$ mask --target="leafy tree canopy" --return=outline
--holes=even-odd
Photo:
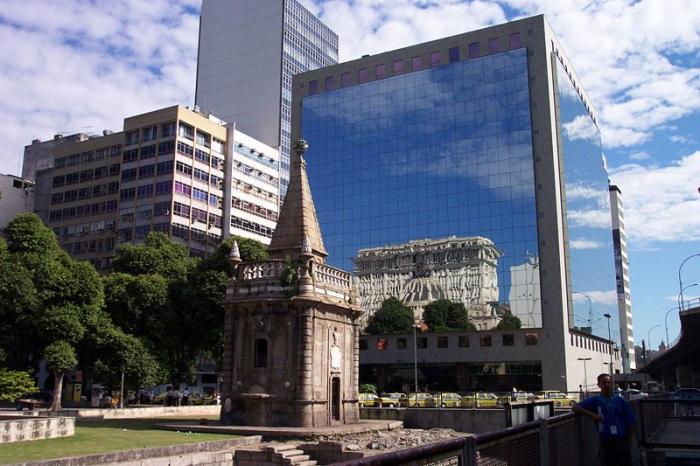
[[[169,279],[185,279],[189,270],[196,261],[189,257],[187,250],[184,246],[172,242],[163,232],[150,232],[143,244],[136,245],[126,244],[119,246],[113,264],[114,272],[122,272],[134,275],[159,274]]]
[[[476,330],[476,327],[468,320],[468,312],[463,303],[457,303],[444,299],[439,299],[425,306],[423,314],[423,319],[430,331],[435,332],[462,331]]]
[[[0,401],[11,402],[26,393],[36,392],[38,390],[30,371],[13,371],[0,368]]]
[[[521,328],[521,322],[519,318],[515,316],[510,313],[506,313],[496,327],[497,330],[513,330]]]
[[[365,330],[367,334],[393,334],[410,333],[414,324],[414,318],[413,311],[402,303],[399,299],[392,297],[385,300],[377,311],[369,318],[367,326]]]

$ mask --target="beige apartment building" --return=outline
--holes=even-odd
[[[124,131],[117,133],[104,132],[103,136],[56,147],[48,220],[63,247],[77,259],[89,260],[101,271],[108,268],[117,245],[142,242],[150,231],[162,231],[177,242],[186,246],[192,255],[203,256],[213,251],[222,239],[232,234],[255,239],[268,244],[275,228],[279,207],[278,152],[235,129],[235,124],[228,124],[195,108],[174,106],[124,119]]]

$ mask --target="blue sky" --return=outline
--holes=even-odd
[[[397,48],[543,12],[555,30],[597,110],[611,179],[622,188],[626,211],[636,340],[647,339],[650,328],[653,347],[664,338],[664,315],[676,302],[678,291],[678,266],[685,257],[700,252],[700,147],[700,2],[681,0],[538,0],[468,1],[444,0],[335,0],[323,1],[301,0],[339,34],[341,61]],[[55,133],[100,133],[102,129],[120,129],[123,117],[178,103],[189,104],[193,101],[200,0],[31,0],[4,0],[0,16],[0,118],[0,134],[6,145],[0,156],[0,173],[20,173],[23,147],[35,138],[48,139]],[[683,284],[700,283],[700,257],[689,260],[683,268]],[[672,341],[680,328],[674,312],[669,316],[669,332]],[[700,297],[700,285],[688,288],[685,296]]]

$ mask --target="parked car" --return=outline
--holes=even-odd
[[[406,394],[402,393],[383,393],[378,397],[379,406],[384,407],[393,407],[406,406]]]
[[[430,393],[409,393],[407,396],[408,403],[408,407],[435,407],[436,405],[434,399]]]
[[[14,401],[16,409],[20,411],[24,409],[32,410],[36,408],[46,408],[50,406],[52,399],[52,393],[44,391],[38,391],[40,392],[27,393],[18,398]]]
[[[548,390],[538,394],[538,399],[543,399],[549,401],[553,401],[555,407],[565,406],[569,407],[574,405],[577,402],[573,398],[562,392],[554,390]]]
[[[372,393],[360,393],[358,401],[360,407],[373,407],[379,405],[379,397]]]
[[[460,407],[461,396],[459,394],[451,392],[447,392],[445,393],[437,393],[433,395],[436,405],[442,407]]]
[[[463,396],[460,401],[460,405],[463,407],[476,408],[494,408],[500,406],[501,404],[498,398],[495,394],[486,392],[476,392],[478,393],[473,393]]]

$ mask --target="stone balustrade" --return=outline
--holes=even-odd
[[[238,273],[238,277],[243,280],[251,280],[268,279],[281,278],[285,265],[285,261],[279,260],[270,260],[266,261],[248,263],[241,265]]]
[[[344,271],[324,264],[314,264],[312,271],[312,275],[317,285],[327,284],[334,288],[344,290],[350,290],[352,282],[350,273]]]

